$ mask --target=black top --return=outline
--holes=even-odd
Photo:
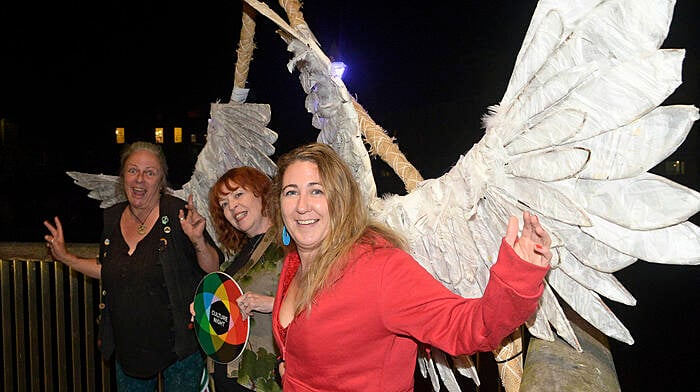
[[[120,232],[111,238],[111,261],[102,268],[103,286],[111,288],[109,301],[116,347],[116,357],[126,372],[135,376],[148,376],[158,372],[178,359],[173,350],[173,319],[168,308],[168,292],[165,282],[163,268],[158,256],[159,239],[157,235],[158,224],[140,241],[132,255],[128,255],[129,247]]]

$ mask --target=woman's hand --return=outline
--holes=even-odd
[[[551,243],[551,239],[547,232],[541,226],[538,217],[527,212],[523,211],[523,220],[524,222],[522,232],[520,237],[518,237],[518,219],[513,216],[510,218],[505,238],[505,240],[515,251],[518,256],[528,262],[540,266],[547,266],[552,256],[550,248]]]
[[[179,218],[183,231],[193,243],[201,243],[206,225],[206,221],[197,211],[193,203],[193,197],[190,193],[186,207],[187,211],[187,215],[183,210],[179,210]]]
[[[54,217],[54,222],[55,226],[48,221],[43,222],[44,226],[49,230],[50,234],[44,236],[49,253],[52,259],[59,261],[69,266],[71,260],[70,255],[66,250],[63,231],[61,223],[58,217]]]
[[[241,311],[243,318],[245,319],[250,316],[253,311],[256,311],[262,313],[268,313],[272,312],[274,301],[274,297],[262,295],[251,292],[246,292],[246,293],[237,298],[236,301]]]
[[[219,254],[217,249],[212,245],[206,241],[204,234],[206,226],[206,221],[197,211],[193,202],[193,197],[190,193],[186,207],[188,211],[186,215],[182,209],[179,210],[179,220],[184,233],[188,237],[192,244],[196,253],[198,264],[203,271],[208,273],[217,271],[219,267]]]
[[[280,378],[284,377],[284,376],[286,369],[286,363],[283,361],[281,361],[278,365],[278,372],[280,376]]]

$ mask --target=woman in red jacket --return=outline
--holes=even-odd
[[[282,156],[278,162],[278,173],[273,184],[273,195],[279,195],[280,199],[273,214],[287,251],[273,310],[273,331],[284,361],[280,368],[284,391],[412,391],[418,342],[424,342],[453,355],[492,350],[535,311],[551,257],[549,237],[534,215],[523,213],[524,227],[519,238],[517,218],[512,217],[482,298],[468,299],[454,294],[437,281],[404,250],[404,241],[389,228],[371,221],[357,185],[346,165],[329,146],[317,143],[300,147]]]

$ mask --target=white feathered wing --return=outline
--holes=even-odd
[[[543,0],[538,3],[503,98],[484,118],[485,134],[449,172],[438,178],[425,181],[409,194],[378,199],[352,98],[341,81],[330,74],[330,62],[305,26],[290,27],[263,4],[253,0],[245,0],[282,27],[281,33],[293,55],[288,69],[298,68],[314,126],[321,130],[318,140],[333,146],[351,166],[364,192],[373,215],[407,237],[414,258],[449,289],[466,297],[481,297],[510,215],[520,216],[523,209],[536,212],[553,239],[554,256],[538,311],[527,324],[531,334],[551,341],[555,332],[580,351],[580,345],[554,293],[558,295],[590,323],[609,336],[632,345],[631,334],[604,303],[601,296],[633,306],[636,300],[612,274],[640,259],[667,264],[700,264],[700,229],[686,220],[700,210],[700,193],[646,172],[678,148],[699,116],[695,106],[659,106],[680,85],[683,50],[659,49],[668,32],[675,2],[670,0],[637,0],[585,1]],[[467,363],[461,368],[478,382],[472,365]],[[431,373],[432,364],[421,369]]]
[[[188,195],[192,194],[195,207],[200,214],[204,216],[207,222],[207,231],[214,237],[216,232],[209,214],[209,208],[208,195],[211,188],[219,177],[232,168],[243,166],[254,167],[273,177],[276,171],[276,166],[270,158],[275,152],[274,143],[277,139],[277,134],[266,126],[271,118],[271,111],[268,104],[255,104],[232,101],[226,104],[216,103],[211,104],[210,116],[207,133],[207,142],[198,156],[193,173],[189,181],[179,190],[174,191],[175,195],[186,200]],[[219,246],[218,239],[215,240]]]

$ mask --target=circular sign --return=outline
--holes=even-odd
[[[227,363],[236,359],[241,355],[249,337],[249,319],[243,320],[236,299],[242,295],[242,290],[235,280],[225,273],[221,272],[212,272],[205,276],[198,285],[194,301],[196,335],[199,343],[205,353],[218,363]]]

